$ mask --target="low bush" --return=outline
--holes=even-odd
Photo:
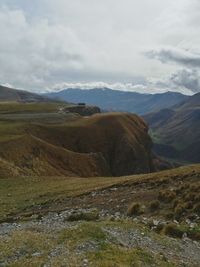
[[[176,196],[176,195],[175,191],[165,190],[161,191],[160,190],[158,198],[160,201],[167,202],[171,202]]]
[[[174,215],[175,219],[179,220],[185,211],[185,209],[184,205],[180,204],[178,204],[175,209],[174,211]]]
[[[196,194],[194,193],[189,193],[185,195],[184,198],[186,201],[193,201],[195,198]]]
[[[178,228],[176,224],[172,223],[165,225],[165,227],[163,229],[162,233],[171,237],[179,238],[183,238],[182,237],[184,233],[181,229]]]
[[[195,205],[193,209],[193,211],[199,215],[200,215],[200,203],[199,203]]]
[[[128,207],[127,214],[128,216],[139,215],[143,213],[141,205],[138,203],[133,203]]]
[[[160,205],[160,202],[158,200],[154,200],[156,201],[152,201],[149,206],[149,207],[151,211],[155,211],[159,209]]]
[[[192,201],[189,201],[185,203],[184,204],[185,209],[192,209],[193,208],[193,204]]]
[[[80,220],[85,221],[95,221],[99,219],[99,213],[95,210],[96,211],[81,212],[73,213],[66,218],[66,221],[82,221]]]

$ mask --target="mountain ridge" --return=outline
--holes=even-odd
[[[200,142],[199,144],[200,136],[200,93],[197,93],[189,98],[188,100],[180,103],[169,109],[162,110],[145,115],[144,118],[148,123],[152,130],[152,134],[154,141],[156,145],[155,149],[161,157],[162,155],[167,156],[166,150],[162,146],[162,153],[160,149],[162,145],[166,146],[166,149],[170,150],[174,150],[174,156],[192,163],[196,163],[200,162]],[[159,150],[156,149],[159,148]]]
[[[8,102],[12,101],[21,102],[50,102],[51,100],[44,96],[34,93],[29,92],[24,90],[15,89],[7,87],[0,85],[0,102]]]
[[[72,89],[68,88],[70,89],[65,89],[58,92],[54,92],[45,94],[49,98],[62,100],[75,103],[80,102],[84,102],[91,105],[95,105],[99,106],[102,110],[120,111],[136,113],[140,115],[161,109],[162,108],[168,108],[177,104],[189,98],[189,96],[184,95],[180,93],[174,92],[170,92],[155,94],[142,94],[134,92],[115,90],[107,88],[101,88],[85,90],[81,89]]]

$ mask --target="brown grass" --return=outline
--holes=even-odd
[[[147,127],[143,120],[135,115],[123,113],[110,113],[95,115],[88,118],[82,118],[62,124],[52,125],[40,123],[33,123],[27,122],[22,125],[15,124],[11,127],[10,125],[0,125],[1,140],[0,141],[0,157],[8,162],[14,163],[15,167],[21,169],[27,175],[44,176],[53,176],[57,175],[86,177],[103,176],[118,176],[144,172],[145,173],[153,170],[150,151],[151,141],[147,131]]]
[[[130,216],[135,216],[139,215],[143,213],[141,205],[138,203],[132,203],[129,207],[127,211],[127,215]]]

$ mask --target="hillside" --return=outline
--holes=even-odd
[[[63,105],[53,103],[49,105],[43,104],[0,104],[0,155],[1,161],[0,176],[4,177],[6,170],[14,174],[32,175],[37,176],[41,175],[46,176],[80,176],[84,177],[101,176],[115,176],[149,172],[154,170],[153,159],[151,153],[151,148],[152,144],[148,132],[147,126],[141,118],[135,115],[123,113],[115,113],[97,114],[90,117],[82,117],[79,115],[71,113],[59,112]]]
[[[161,110],[157,112],[145,115],[144,117],[147,122],[151,128],[151,133],[154,140],[155,145],[155,149],[158,154],[162,156],[169,157],[173,157],[184,161],[197,163],[200,162],[200,123],[200,92],[187,100],[173,107],[173,109],[169,109]]]
[[[200,165],[193,165],[168,171],[150,174],[111,178],[100,178],[40,177],[23,177],[0,179],[0,258],[3,266],[40,266],[45,264],[51,266],[90,266],[94,267],[111,266],[123,267],[138,266],[155,267],[178,267],[182,266],[195,267],[200,265],[200,227],[199,191]]]
[[[6,87],[0,85],[0,102],[8,102],[12,101],[17,102],[43,102],[50,101],[48,98],[43,96],[32,93],[26,91],[13,89]]]
[[[169,108],[189,98],[188,97],[179,93],[171,92],[160,94],[141,94],[133,92],[128,92],[116,90],[112,90],[107,88],[102,89],[83,90],[79,89],[68,89],[53,93],[49,93],[44,96],[49,96],[49,98],[62,100],[75,103],[82,102],[92,105],[96,105],[105,110],[132,112],[138,114],[143,114],[159,110],[162,108]]]

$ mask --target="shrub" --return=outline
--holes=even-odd
[[[174,218],[174,213],[172,212],[168,212],[170,213],[166,213],[165,218],[168,220],[170,220]]]
[[[174,212],[175,219],[180,219],[183,214],[185,210],[185,208],[182,204],[178,204],[175,209]]]
[[[193,205],[192,201],[189,201],[184,204],[185,209],[192,209],[193,207]]]
[[[193,209],[193,211],[199,214],[200,214],[200,203],[199,203],[195,205]]]
[[[152,201],[149,206],[149,207],[151,211],[155,211],[155,210],[159,209],[160,205],[160,202],[157,200],[153,201]]]
[[[97,211],[95,209],[94,211],[82,212],[73,213],[66,218],[66,221],[82,221],[80,220],[89,221],[95,221],[99,219],[99,215]]]
[[[164,190],[162,191],[160,191],[159,194],[158,199],[165,202],[169,202],[173,200],[176,196],[176,193],[174,191]]]
[[[196,195],[194,194],[196,193],[189,193],[184,196],[184,197],[186,201],[193,201],[194,200]]]
[[[195,184],[190,186],[190,190],[193,192],[199,192],[200,188],[200,185],[199,184]]]
[[[138,203],[132,203],[129,207],[127,211],[127,214],[128,216],[139,215],[143,213],[142,210],[141,205]]]
[[[175,199],[172,204],[173,209],[175,209],[178,204],[180,204],[179,200],[177,199]]]
[[[200,193],[196,194],[195,199],[194,197],[194,202],[200,202],[200,194],[198,194]]]
[[[181,229],[178,228],[176,224],[172,223],[168,224],[164,227],[164,228],[162,232],[166,235],[177,238],[182,238],[182,237],[184,233]]]

